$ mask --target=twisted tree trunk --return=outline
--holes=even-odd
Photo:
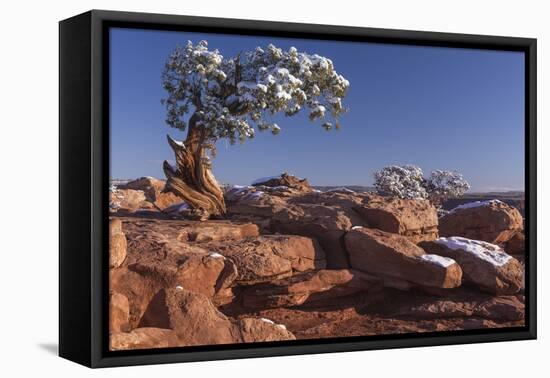
[[[195,113],[190,119],[188,127],[188,133],[184,142],[178,142],[167,136],[169,144],[175,153],[177,167],[172,167],[170,163],[164,161],[163,168],[167,179],[165,191],[170,191],[181,198],[194,210],[201,214],[201,219],[206,219],[210,216],[221,216],[225,214],[226,208],[222,191],[211,171],[206,153],[205,144],[207,140],[206,130],[196,125],[197,117]]]

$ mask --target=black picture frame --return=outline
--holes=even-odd
[[[101,367],[258,357],[456,344],[536,339],[536,83],[536,39],[336,26],[153,14],[93,10],[60,22],[59,87],[60,220],[59,231],[59,356],[90,367]],[[318,39],[358,41],[465,48],[520,51],[525,52],[525,183],[526,281],[525,298],[526,304],[525,327],[375,336],[211,346],[108,352],[108,214],[109,160],[109,46],[108,31],[109,27],[119,27],[161,30],[176,30]]]

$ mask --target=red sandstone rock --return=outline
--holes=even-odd
[[[251,185],[254,186],[281,187],[286,187],[297,190],[301,192],[309,192],[313,190],[306,179],[300,179],[295,176],[290,175],[286,173],[282,173],[280,176],[275,176],[267,178],[263,180],[258,180]]]
[[[154,207],[150,202],[147,201],[144,192],[140,190],[124,189],[118,189],[115,191],[110,193],[110,201],[116,209],[117,211],[128,212],[134,212],[140,209],[146,209]]]
[[[181,342],[177,338],[176,334],[173,330],[156,328],[137,328],[128,333],[120,332],[114,333],[110,335],[110,350],[131,350],[140,349],[163,348],[181,346]]]
[[[525,236],[523,232],[517,232],[513,237],[504,244],[503,248],[505,252],[511,255],[520,256],[525,256]]]
[[[497,200],[482,202],[475,205],[463,205],[465,208],[458,207],[440,219],[439,230],[440,235],[446,237],[459,236],[475,240],[480,240],[495,244],[505,243],[509,240],[516,234],[523,229],[523,222],[521,214],[517,209]]]
[[[115,292],[111,292],[109,300],[109,329],[110,333],[124,332],[129,330],[129,303],[127,298],[123,295]]]
[[[437,209],[427,200],[404,199],[383,197],[372,195],[367,202],[360,206],[353,207],[354,209],[364,220],[369,228],[376,228],[380,230],[405,236],[409,238],[414,244],[424,240],[435,240],[438,236],[438,224]]]
[[[156,179],[152,177],[142,177],[140,178],[118,186],[118,189],[124,190],[126,189],[143,191],[146,200],[155,205],[159,210],[163,210],[175,204],[179,203],[183,200],[170,192],[163,192],[165,185],[165,181]]]
[[[242,239],[248,237],[259,236],[259,230],[257,225],[249,223],[243,224],[236,224],[228,222],[198,222],[196,223],[190,224],[182,229],[178,237],[178,240],[192,242],[203,242],[216,241],[230,239]]]
[[[245,307],[260,308],[271,308],[296,306],[321,300],[334,299],[353,294],[363,291],[364,292],[379,286],[380,279],[358,271],[344,269],[342,270],[322,270],[304,273],[287,278],[263,284],[253,286],[244,290],[243,295],[243,303]]]
[[[263,342],[270,341],[293,340],[297,338],[289,331],[286,328],[283,324],[277,324],[268,319],[262,318],[245,318],[240,320],[236,324],[240,333],[242,342]]]
[[[295,272],[301,272],[309,270],[324,268],[326,264],[324,251],[314,239],[293,235],[266,235],[258,237],[248,238],[244,240],[215,243],[209,243],[205,245],[210,251],[217,252],[233,261],[237,267],[239,274],[237,279],[238,283],[248,285],[272,280],[288,276]]]
[[[260,325],[248,320],[234,321],[218,311],[212,303],[203,295],[176,288],[177,289],[162,289],[151,301],[140,322],[140,327],[153,327],[173,329],[179,339],[183,345],[204,345],[236,343],[248,340],[255,341],[268,341],[293,339],[294,337],[291,333],[274,324]]]
[[[460,237],[451,237],[449,238],[440,238],[432,242],[423,242],[419,244],[428,252],[451,258],[458,262],[463,271],[464,279],[477,285],[482,289],[489,292],[497,294],[512,294],[517,292],[522,288],[523,274],[523,269],[519,261],[504,252],[500,247],[486,242],[468,239]]]
[[[311,237],[316,238],[319,242],[325,252],[327,263],[327,268],[334,269],[344,269],[349,267],[348,257],[342,245],[341,240],[346,231],[350,229],[352,225],[350,219],[346,216],[344,212],[335,207],[307,204],[301,205],[293,205],[285,208],[275,214],[272,220],[272,227],[280,232]]]
[[[462,270],[455,261],[432,255],[428,255],[406,237],[381,231],[376,229],[360,228],[353,230],[346,234],[345,241],[347,249],[350,255],[351,266],[356,269],[373,274],[378,274],[403,280],[419,285],[444,288],[453,288],[461,285]]]
[[[525,307],[524,303],[514,296],[501,296],[492,298],[480,304],[476,307],[475,314],[482,317],[498,321],[515,321],[524,319],[525,311]]]
[[[124,261],[126,257],[127,253],[127,242],[125,234],[122,231],[122,222],[118,219],[110,219],[109,224],[109,249],[110,263],[109,261],[110,268],[116,268],[120,266]]]

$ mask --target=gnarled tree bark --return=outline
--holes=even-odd
[[[178,142],[167,135],[169,144],[175,153],[177,167],[172,167],[170,163],[164,160],[163,169],[167,179],[164,191],[170,191],[181,198],[193,209],[201,213],[203,219],[213,216],[223,216],[226,212],[223,192],[211,171],[210,164],[207,160],[205,144],[207,140],[206,129],[197,125],[197,117],[195,113],[189,120],[187,137],[184,142]]]

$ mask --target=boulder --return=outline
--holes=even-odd
[[[525,315],[525,304],[515,296],[498,296],[481,303],[476,307],[475,312],[476,315],[489,319],[497,321],[515,321],[524,319]]]
[[[452,259],[425,253],[423,249],[411,242],[407,237],[382,231],[377,229],[370,229],[362,227],[349,231],[345,237],[345,243],[350,256],[350,260],[352,268],[373,274],[385,276],[423,286],[442,288],[452,288],[460,286],[462,275],[461,267]]]
[[[130,329],[136,328],[142,315],[151,299],[164,285],[161,280],[150,277],[143,276],[138,273],[131,271],[126,267],[111,270],[109,283],[111,291],[118,293],[127,298],[129,306],[129,314],[128,321]]]
[[[428,200],[416,199],[403,199],[371,195],[367,201],[359,206],[355,206],[354,209],[363,219],[368,227],[380,229],[380,230],[405,236],[414,243],[426,240],[435,240],[438,236],[438,221],[437,210]]]
[[[352,225],[361,226],[367,226],[367,224],[364,220],[354,209],[361,206],[373,196],[371,193],[362,193],[349,190],[339,189],[333,189],[333,190],[322,192],[317,191],[303,194],[293,197],[288,200],[288,203],[296,206],[311,205],[319,205],[332,207],[343,213],[350,221]]]
[[[126,237],[122,230],[122,224],[121,220],[115,218],[109,220],[109,254],[110,258],[109,260],[110,268],[116,268],[122,265],[122,264],[126,258],[127,252],[127,242]]]
[[[190,291],[203,294],[210,298],[214,296],[220,291],[230,286],[237,277],[238,273],[234,263],[230,260],[219,254],[211,252],[209,253],[196,253],[166,256],[166,258],[161,260],[154,259],[144,259],[128,266],[129,269],[143,276],[160,283],[164,287],[179,286]]]
[[[507,243],[514,235],[523,230],[523,220],[521,214],[517,209],[506,204],[498,200],[491,200],[489,201],[480,201],[461,205],[455,208],[439,220],[439,232],[441,236],[448,237],[458,236],[470,239],[484,241],[495,244]]]
[[[317,239],[325,252],[327,268],[334,269],[342,269],[349,268],[349,263],[347,254],[343,247],[342,240],[343,236],[352,226],[351,220],[347,217],[343,211],[336,207],[312,204],[300,204],[287,206],[275,214],[272,220],[272,228],[276,231],[288,234],[300,235],[310,237]]]
[[[140,209],[149,209],[153,208],[152,203],[148,202],[143,191],[139,190],[127,189],[116,189],[110,192],[110,205],[111,209],[118,211],[127,212],[134,212]]]
[[[140,349],[163,348],[182,346],[174,331],[173,330],[157,328],[137,328],[128,333],[120,332],[114,333],[110,335],[110,350],[114,351],[119,350],[133,350]]]
[[[255,285],[245,289],[242,294],[244,306],[252,308],[267,308],[290,307],[325,300],[333,299],[370,290],[379,286],[380,279],[358,271],[344,269],[342,270],[321,270],[313,272],[302,273],[298,275],[264,284]]]
[[[187,225],[181,230],[178,236],[178,240],[188,242],[195,242],[199,243],[204,242],[217,241],[231,239],[242,239],[259,235],[258,225],[250,223],[242,224],[237,224],[229,222],[220,221],[218,222],[198,222]]]
[[[286,328],[283,324],[278,324],[266,318],[243,318],[236,323],[241,336],[242,342],[262,342],[271,341],[294,340],[297,338],[289,331]]]
[[[115,292],[111,292],[109,300],[109,332],[112,333],[121,332],[125,332],[129,330],[129,303],[127,298],[123,295]]]
[[[272,252],[266,249],[253,250],[245,247],[241,250],[231,251],[227,256],[235,265],[238,272],[236,283],[240,285],[250,285],[262,282],[266,282],[284,277],[291,276],[293,273],[291,261]],[[240,248],[237,244],[236,248]]]
[[[431,242],[423,242],[419,245],[430,253],[448,257],[453,259],[459,263],[463,271],[464,280],[475,284],[483,290],[496,294],[512,294],[517,292],[521,289],[523,280],[523,269],[519,261],[507,254],[498,246],[487,242],[469,239],[461,237],[443,237]]]
[[[280,174],[282,175],[261,178],[256,180],[252,184],[252,186],[280,187],[284,187],[293,189],[297,190],[301,192],[310,192],[313,190],[306,179],[300,179],[295,176],[285,173]]]
[[[181,198],[170,192],[163,192],[165,185],[165,181],[156,179],[152,177],[142,177],[135,180],[133,180],[125,184],[118,185],[118,189],[125,190],[137,190],[143,192],[146,200],[155,205],[159,210],[163,210],[173,205],[182,202]]]
[[[236,267],[232,261],[214,253],[203,252],[199,253],[170,254],[163,258],[159,258],[154,255],[149,257],[143,256],[138,260],[124,267],[111,271],[110,282],[110,289],[125,296],[129,302],[129,322],[132,328],[135,328],[152,297],[161,289],[179,286],[188,290],[205,295],[218,303],[226,303],[232,300],[233,296],[232,292],[228,290],[233,283],[237,276]]]
[[[511,255],[518,256],[525,256],[525,236],[523,232],[517,232],[513,237],[504,244],[503,248],[505,252]]]
[[[206,296],[178,288],[161,289],[153,298],[139,322],[139,327],[154,327],[174,330],[184,345],[205,345],[231,343],[235,343],[239,335],[230,319],[217,310]]]
[[[144,192],[146,199],[152,202],[155,200],[157,194],[161,192],[164,188],[165,182],[152,177],[142,177],[137,179],[130,181],[124,184],[120,184],[116,187],[119,189],[124,189],[139,190]]]
[[[180,341],[184,345],[204,345],[237,343],[245,341],[270,341],[295,339],[291,333],[274,324],[261,325],[254,321],[247,320],[233,321],[217,310],[215,306],[203,295],[178,288],[173,289],[163,289],[152,299],[140,322],[140,327],[152,327],[173,329]]]
[[[217,252],[233,261],[239,273],[237,280],[239,284],[248,285],[280,278],[288,276],[296,272],[325,268],[326,264],[324,252],[316,240],[306,237],[294,235],[267,235],[238,241],[218,243],[210,243],[205,246],[211,251]]]

